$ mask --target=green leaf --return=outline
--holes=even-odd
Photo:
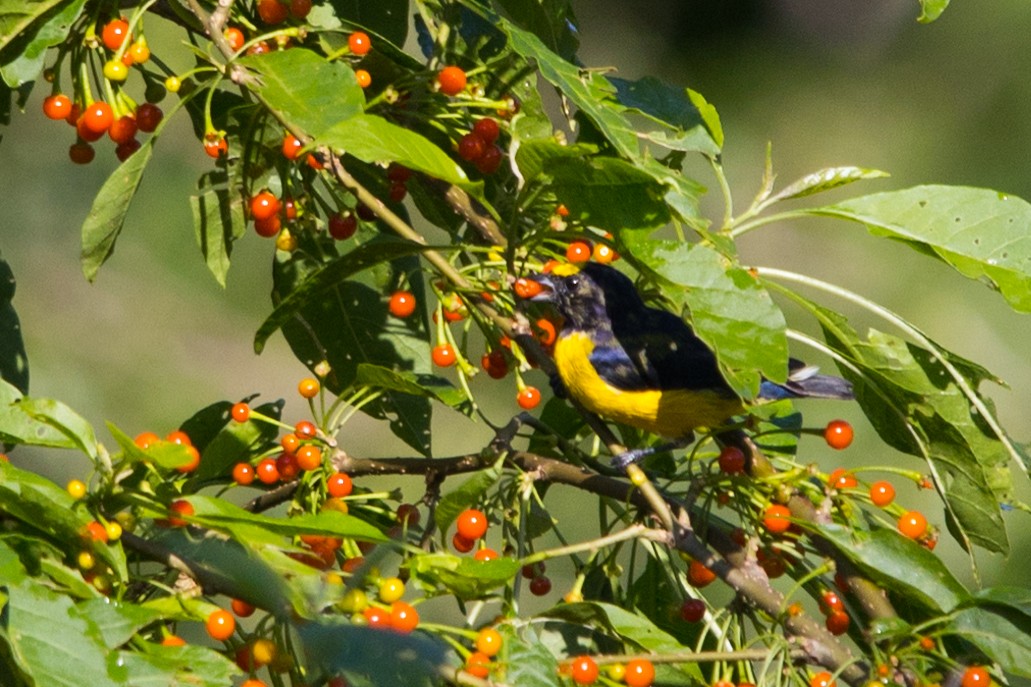
[[[194,687],[224,687],[240,674],[240,669],[227,657],[208,647],[189,645],[177,647],[167,647],[159,645],[148,645],[148,652],[126,651],[113,652],[108,659],[109,671],[118,677],[120,684],[136,687],[164,687],[180,685]]]
[[[567,206],[571,217],[593,226],[615,232],[627,227],[639,228],[660,226],[669,221],[670,217],[664,197],[665,189],[648,173],[627,162],[613,157],[599,156],[588,159],[558,155],[544,162],[542,172],[551,178],[551,186],[560,202]]]
[[[512,19],[522,28],[531,32],[539,38],[547,48],[553,51],[566,60],[571,62],[575,60],[579,44],[574,13],[569,0],[499,0],[499,4]]]
[[[75,608],[75,613],[95,625],[106,647],[116,647],[126,643],[141,629],[162,616],[158,611],[127,602],[113,600],[105,597],[101,597],[78,603]]]
[[[199,185],[200,194],[189,196],[194,225],[196,239],[209,269],[221,286],[225,286],[233,242],[241,237],[246,230],[246,217],[244,211],[244,201],[241,195],[233,191],[226,182],[227,176],[223,170],[202,175]]]
[[[750,399],[757,392],[761,376],[774,381],[783,381],[787,373],[787,347],[784,317],[763,286],[746,270],[729,262],[724,256],[704,245],[646,238],[646,232],[623,232],[617,236],[647,271],[672,287],[664,289],[664,294],[680,307],[689,306],[694,330],[716,353],[728,383],[740,395]]]
[[[448,592],[463,600],[482,599],[492,591],[506,585],[519,573],[521,565],[516,559],[504,557],[486,561],[480,561],[467,557],[461,557],[448,553],[425,554],[412,557],[406,565],[412,576],[428,589],[434,590],[441,586]]]
[[[814,525],[815,529],[872,580],[907,604],[917,604],[939,614],[948,612],[971,598],[968,592],[940,559],[921,545],[893,530],[879,529],[869,532],[845,528],[839,525]]]
[[[97,441],[91,425],[83,418],[64,404],[56,400],[22,397],[17,403],[21,411],[37,422],[49,426],[67,438],[73,446],[79,449],[92,459],[97,460]]]
[[[718,148],[722,149],[724,142],[724,134],[720,118],[716,109],[706,100],[702,94],[691,89],[687,89],[688,96],[690,100],[695,107],[709,131],[710,135]]]
[[[1005,586],[1001,587],[992,587],[979,590],[974,594],[977,603],[982,606],[993,605],[1003,606],[1023,614],[1031,619],[1031,589],[1016,587]]]
[[[403,257],[421,254],[428,247],[409,242],[384,240],[366,243],[323,266],[305,271],[303,279],[292,285],[291,289],[281,297],[273,311],[260,326],[255,336],[255,352],[261,353],[269,337],[288,322],[297,317],[304,306],[329,298],[328,293],[342,284],[347,278],[376,265]]]
[[[469,180],[461,166],[436,145],[421,135],[374,115],[362,114],[342,120],[316,137],[317,143],[328,146],[336,152],[345,152],[364,162],[371,163],[395,162],[438,179],[457,185],[477,195],[482,195],[482,182],[473,182]]]
[[[36,79],[44,66],[47,49],[65,40],[73,24],[81,12],[85,0],[1,0],[0,5],[0,69],[4,82],[13,89]]]
[[[7,597],[7,603],[0,618],[0,634],[10,649],[10,656],[20,670],[36,684],[58,687],[79,687],[86,684],[99,687],[118,685],[109,675],[105,658],[107,651],[99,631],[89,618],[77,613],[71,599],[53,592],[32,580],[26,580],[19,584],[9,585],[2,588]]]
[[[227,424],[201,449],[201,463],[195,474],[196,479],[204,480],[227,474],[231,466],[238,462],[247,462],[253,457],[272,447],[276,442],[278,435],[278,428],[271,423],[251,419],[243,423],[231,422]],[[258,413],[276,419],[280,418],[284,402],[279,401],[252,407],[252,413]],[[187,435],[193,436],[188,430]]]
[[[220,498],[193,495],[187,499],[194,507],[195,513],[191,521],[230,533],[239,540],[244,540],[257,528],[282,536],[295,536],[306,533],[356,539],[380,543],[388,541],[387,537],[372,525],[357,517],[334,511],[329,511],[290,518],[276,518],[252,513]]]
[[[993,432],[973,409],[969,398],[933,353],[915,344],[872,330],[864,343],[840,315],[810,303],[795,295],[795,299],[820,319],[828,344],[844,355],[861,375],[843,367],[842,373],[852,381],[857,400],[881,437],[895,449],[929,460],[946,501],[950,529],[966,549],[971,542],[998,553],[1008,551],[1009,544],[999,504],[1012,498],[1012,481],[1009,469],[1010,453],[1004,441]],[[932,342],[939,356],[951,364],[975,393],[981,382],[995,379],[988,371],[939,347]]]
[[[905,190],[874,194],[807,211],[814,214],[838,217],[864,223],[872,234],[901,241],[922,253],[935,256],[967,277],[984,282],[1000,292],[1012,308],[1021,312],[1031,312],[1031,236],[1024,230],[1031,222],[1031,205],[1022,199],[986,189],[950,186],[920,186]]]
[[[615,88],[599,72],[583,70],[553,52],[534,34],[519,28],[506,19],[493,14],[489,17],[509,38],[509,45],[519,55],[535,62],[542,76],[556,88],[593,122],[620,155],[629,158],[638,158],[639,151],[636,133],[613,99]]]
[[[395,391],[406,394],[434,399],[467,413],[471,412],[471,404],[466,394],[442,377],[430,374],[417,374],[410,372],[393,370],[382,366],[361,363],[358,368],[355,380],[356,384],[378,389]]]
[[[341,61],[330,62],[308,49],[294,49],[285,51],[275,51],[241,58],[236,62],[254,71],[259,76],[259,83],[248,86],[261,97],[275,113],[293,127],[316,138],[339,122],[361,114],[365,105],[364,95],[354,76],[354,70]]]
[[[806,175],[784,188],[769,199],[769,203],[807,196],[843,186],[861,180],[881,178],[889,176],[888,172],[851,166],[843,166],[823,169]]]
[[[919,0],[921,7],[921,13],[917,20],[919,23],[929,23],[934,21],[942,14],[949,4],[949,0]]]
[[[130,204],[138,188],[147,165],[151,158],[156,137],[152,136],[129,158],[119,166],[105,182],[98,193],[82,228],[82,244],[81,261],[84,275],[90,282],[95,279],[100,267],[113,253],[115,243],[123,227]]]
[[[340,618],[321,616],[297,628],[311,669],[319,678],[348,672],[363,677],[372,685],[402,685],[413,687],[428,687],[439,682],[439,668],[445,664],[445,651],[443,643],[422,633],[402,634],[390,631],[354,625]],[[321,679],[312,679],[311,684],[321,684]]]
[[[56,448],[76,448],[76,444],[68,437],[53,427],[37,420],[27,413],[20,401],[24,398],[20,390],[3,380],[0,380],[0,441],[6,444],[13,445],[23,444]]]
[[[653,652],[676,652],[683,649],[681,643],[675,638],[659,628],[647,618],[631,609],[625,609],[612,604],[596,602],[582,602],[556,606],[547,612],[547,616],[560,618],[584,624],[597,624],[644,649]]]
[[[395,46],[404,46],[407,37],[409,0],[331,0],[330,4],[335,8],[338,17],[361,27],[377,36],[387,39]],[[373,38],[373,49],[376,50],[376,42]]]
[[[943,633],[957,635],[975,645],[1008,673],[1026,678],[1031,676],[1031,662],[1027,661],[1031,653],[1031,617],[1015,610],[993,604],[978,604],[958,610],[941,629]]]
[[[720,148],[691,96],[692,91],[668,84],[654,77],[647,77],[634,81],[609,76],[608,80],[615,86],[618,100],[630,111],[644,115],[647,119],[661,125],[660,130],[642,134],[644,138],[670,149],[682,151],[697,151],[713,156],[719,154]]]
[[[123,452],[122,458],[128,463],[150,463],[166,469],[174,469],[192,462],[193,458],[187,447],[174,442],[164,441],[158,441],[143,449],[136,445],[135,441],[111,422],[105,423],[112,436],[119,445]]]
[[[13,273],[7,262],[0,257],[0,379],[15,387],[22,393],[28,393],[29,371],[19,319],[13,305],[13,300],[15,293],[15,281]]]
[[[559,678],[559,664],[556,656],[545,643],[539,633],[542,628],[531,625],[522,626],[517,632],[515,627],[507,623],[499,626],[504,639],[498,660],[507,666],[505,677],[505,683],[522,687],[559,687],[566,683]],[[563,645],[563,653],[569,653]],[[568,641],[568,634],[562,637]]]

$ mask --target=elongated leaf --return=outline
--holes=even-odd
[[[1025,230],[1031,223],[1031,205],[1019,198],[984,189],[947,186],[920,186],[905,190],[875,194],[816,209],[808,212],[848,219],[863,223],[872,234],[896,239],[926,254],[934,255],[967,277],[987,283],[1000,292],[1012,308],[1022,312],[1031,312],[1031,236]]]
[[[718,155],[720,148],[707,128],[702,115],[690,96],[690,90],[672,86],[654,77],[647,77],[634,81],[609,76],[608,80],[615,86],[619,102],[629,110],[645,115],[649,120],[662,126],[659,130],[643,133],[643,137],[667,148],[683,151],[698,151],[711,155]]]
[[[746,269],[729,264],[724,257],[711,248],[674,241],[648,239],[645,232],[624,232],[619,235],[628,251],[650,272],[675,287],[664,291],[677,305],[690,307],[692,325],[696,332],[716,353],[728,381],[737,393],[749,398],[757,392],[761,376],[776,381],[783,381],[787,373],[787,347],[784,316],[763,287]]]
[[[864,342],[841,315],[816,305],[794,294],[794,298],[819,319],[829,345],[847,358],[862,374],[843,368],[842,373],[853,382],[857,400],[881,437],[896,449],[928,460],[945,499],[950,530],[967,549],[971,543],[999,552],[1008,551],[1009,544],[999,505],[1011,499],[1013,486],[1009,468],[1010,451],[1004,438],[995,435],[982,416],[972,409],[972,401],[931,351],[889,335],[872,330]],[[974,394],[983,381],[998,381],[988,371],[931,343],[940,357],[951,364]]]
[[[485,597],[492,591],[508,584],[519,572],[521,565],[517,560],[506,557],[483,561],[442,552],[412,557],[407,567],[413,577],[429,590],[438,590],[443,586],[448,592],[464,600],[471,600]]]
[[[102,186],[82,227],[82,245],[81,262],[84,275],[90,282],[95,279],[100,267],[111,256],[116,241],[123,228],[127,212],[141,181],[146,167],[152,156],[155,137],[151,137],[129,158],[117,168]]]
[[[107,422],[107,428],[123,451],[123,459],[128,463],[149,463],[168,469],[174,469],[188,464],[193,461],[193,456],[187,447],[174,442],[166,441],[158,441],[151,444],[145,450],[138,447],[133,439],[123,432],[112,423]]]
[[[85,0],[4,0],[0,5],[0,69],[4,82],[12,88],[16,88],[35,79],[43,69],[46,51],[50,47],[58,44],[66,38],[73,22],[79,17]]]
[[[937,613],[946,613],[970,599],[970,595],[939,558],[919,544],[892,530],[878,529],[871,532],[847,529],[837,525],[817,526],[818,531],[866,575],[884,589],[898,594],[909,603],[917,603]]]
[[[439,147],[421,135],[392,123],[375,115],[357,115],[341,121],[315,138],[317,142],[339,152],[345,152],[367,163],[388,162],[397,162],[409,168],[462,187],[478,195],[482,194],[482,182],[471,182],[461,167]]]
[[[330,511],[287,519],[264,516],[250,512],[219,498],[198,496],[188,498],[195,510],[192,521],[229,532],[242,541],[255,526],[280,536],[293,536],[308,533],[378,542],[385,542],[389,539],[372,525],[359,518],[334,511]],[[247,526],[247,532],[238,531],[238,525]]]
[[[944,633],[958,635],[975,645],[1007,672],[1026,678],[1031,676],[1031,618],[1020,612],[993,604],[979,604],[961,609],[952,616],[949,621],[942,629]]]
[[[29,377],[28,363],[23,341],[20,322],[12,302],[15,294],[15,279],[8,263],[0,257],[0,379],[13,386],[23,393],[27,393]]]
[[[190,645],[175,647],[151,645],[147,652],[129,651],[113,652],[108,659],[109,671],[119,679],[119,684],[130,685],[134,687],[165,687],[169,685],[180,685],[194,687],[223,687],[240,674],[240,669],[229,658],[208,647]]]
[[[492,14],[491,19],[509,38],[510,47],[521,56],[535,62],[542,76],[553,85],[595,124],[619,154],[628,158],[638,158],[639,150],[636,133],[621,111],[623,107],[614,101],[615,89],[600,73],[580,69],[551,50],[535,35],[516,26],[511,21]]]
[[[80,687],[85,684],[101,687],[113,686],[118,684],[109,676],[105,658],[108,648],[103,644],[101,634],[89,618],[77,613],[71,599],[47,589],[33,580],[26,580],[21,583],[4,587],[7,603],[0,618],[0,633],[11,648],[10,655],[20,670],[37,684],[61,687]]]
[[[988,605],[996,605],[1011,609],[1023,614],[1031,620],[1031,589],[1016,587],[1005,586],[988,588],[977,591],[974,595],[978,604],[983,606]]]
[[[929,23],[937,19],[945,10],[949,4],[949,0],[919,0],[921,7],[921,13],[917,20],[922,23]]]
[[[24,397],[18,403],[22,411],[36,421],[50,426],[65,436],[78,448],[92,459],[97,459],[97,441],[92,427],[87,421],[66,405],[56,400]]]
[[[28,414],[20,402],[24,397],[19,390],[4,380],[0,380],[0,441],[12,445],[22,444],[58,448],[76,448],[74,441],[54,427],[38,420]]]
[[[239,59],[238,63],[254,71],[260,77],[260,83],[250,86],[272,109],[294,127],[311,136],[318,138],[335,124],[360,114],[364,109],[365,99],[350,67],[340,61],[330,62],[310,50],[295,49],[284,51],[275,51]]]
[[[395,391],[407,394],[435,399],[464,412],[471,412],[471,405],[465,393],[451,384],[445,379],[436,375],[418,374],[393,370],[381,366],[362,363],[358,367],[355,383],[369,386],[373,388]]]
[[[598,624],[606,628],[646,650],[657,652],[682,650],[682,646],[678,640],[660,629],[647,618],[629,609],[625,609],[612,604],[597,602],[583,602],[558,606],[548,611],[547,615],[586,624]]]
[[[225,174],[220,170],[215,176],[206,175],[201,178],[199,194],[189,196],[196,238],[209,269],[220,285],[224,287],[230,263],[230,258],[233,242],[241,237],[246,230],[246,220],[242,196],[232,191],[225,183]]]
[[[832,189],[861,180],[883,178],[891,175],[883,171],[850,166],[823,169],[804,176],[786,187],[777,193],[769,201],[774,202],[807,196]]]

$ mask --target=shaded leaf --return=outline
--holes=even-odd
[[[102,597],[81,602],[75,606],[75,613],[95,625],[104,645],[108,647],[116,647],[126,643],[141,629],[162,616],[158,611],[130,603]]]
[[[511,625],[505,624],[498,627],[504,638],[499,658],[507,667],[505,678],[507,683],[524,687],[558,687],[566,683],[560,679],[558,659],[539,633],[540,628],[528,625],[517,629]],[[566,649],[567,644],[561,648]]]
[[[482,182],[473,182],[469,180],[461,166],[430,140],[415,132],[392,123],[378,116],[363,114],[340,120],[333,126],[316,137],[318,144],[325,145],[337,152],[345,152],[366,163],[397,162],[411,169],[465,188],[478,196],[482,194]]]
[[[1000,292],[1012,308],[1022,312],[1031,312],[1031,236],[1024,230],[1031,222],[1031,205],[1019,198],[990,190],[955,186],[920,186],[905,190],[874,194],[807,211],[813,214],[833,216],[864,223],[872,234],[898,240],[925,254],[936,256],[968,278],[981,280]]]
[[[322,616],[297,628],[310,663],[309,668],[322,676],[350,673],[365,676],[371,684],[418,686],[436,684],[439,670],[445,663],[445,649],[442,643],[421,633],[403,634],[385,630],[353,625],[340,618]]]
[[[12,88],[17,88],[28,82],[34,81],[44,67],[47,49],[65,40],[72,25],[81,12],[85,0],[7,0],[0,4],[0,71],[6,84]]]
[[[308,49],[295,49],[283,51],[274,51],[238,59],[238,63],[256,72],[261,82],[250,86],[267,104],[291,126],[317,139],[337,123],[362,114],[365,104],[364,93],[356,81],[353,69],[341,61],[330,62]]]
[[[203,176],[200,183],[200,194],[190,196],[190,203],[196,238],[206,264],[218,283],[224,287],[230,263],[230,258],[233,242],[244,234],[246,227],[243,197],[238,193],[233,193],[225,183],[225,173],[221,171]]]
[[[496,485],[502,474],[499,466],[496,465],[477,472],[462,482],[460,486],[444,495],[438,503],[435,512],[436,523],[441,532],[446,532],[461,512],[476,505],[487,491]]]
[[[667,148],[683,151],[698,151],[711,155],[719,154],[720,146],[710,133],[700,111],[693,101],[689,89],[673,86],[651,76],[633,81],[609,76],[608,80],[615,86],[617,98],[628,110],[645,115],[648,120],[661,125],[661,130],[643,133],[643,137]]]
[[[682,649],[680,642],[675,638],[659,628],[650,620],[631,609],[625,609],[612,604],[596,602],[581,602],[557,606],[546,612],[549,617],[561,618],[584,624],[597,624],[642,648],[654,652],[675,652]]]
[[[231,466],[238,462],[246,462],[274,445],[278,437],[278,428],[270,422],[251,419],[243,423],[234,422],[224,423],[221,430],[201,448],[201,463],[194,475],[199,481],[227,474]],[[276,419],[280,418],[284,402],[280,400],[274,403],[267,403],[252,407],[252,412]],[[186,432],[192,438],[193,434]]]
[[[471,405],[465,393],[440,376],[428,374],[417,374],[410,372],[393,370],[380,366],[362,363],[358,367],[355,383],[377,389],[390,390],[412,395],[435,399],[451,407],[471,413]]]
[[[694,331],[715,351],[728,382],[738,394],[750,399],[757,392],[761,376],[774,381],[783,381],[787,373],[787,347],[784,317],[763,286],[750,272],[729,262],[725,257],[707,246],[666,240],[651,240],[642,232],[622,232],[619,236],[627,250],[647,271],[673,287],[663,290],[677,306],[689,308]]]
[[[1007,672],[1026,678],[1031,676],[1031,627],[1031,619],[1025,614],[1012,609],[993,604],[977,604],[958,610],[941,629],[943,633],[958,635],[975,645]]]
[[[95,279],[100,267],[113,253],[115,243],[123,227],[130,204],[138,188],[147,165],[151,158],[156,136],[151,136],[135,153],[119,166],[105,182],[96,196],[82,229],[82,243],[81,262],[84,275],[90,282]]]
[[[665,190],[651,175],[624,161],[613,157],[598,156],[588,159],[560,155],[544,162],[542,172],[551,178],[551,186],[560,202],[566,205],[572,218],[577,218],[586,224],[615,232],[626,227],[658,227],[670,220],[669,211],[663,197]]]
[[[0,257],[0,379],[16,388],[22,393],[28,393],[29,371],[19,319],[13,305],[13,300],[15,293],[15,281],[13,273],[7,262]],[[0,426],[0,434],[2,434],[2,426]]]
[[[918,604],[934,612],[945,613],[970,599],[970,595],[939,558],[919,544],[892,530],[880,529],[869,532],[850,530],[838,525],[813,525],[823,537],[830,542],[868,577],[882,588],[905,599],[911,604]]]
[[[376,35],[385,38],[398,47],[404,46],[407,37],[408,25],[407,19],[409,4],[408,0],[331,0],[330,2],[339,18],[355,24]],[[372,46],[377,49],[375,38]]]

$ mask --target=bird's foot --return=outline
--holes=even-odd
[[[673,450],[684,447],[691,441],[692,436],[678,441],[656,446],[629,450],[617,455],[612,459],[611,466],[616,469],[621,470],[625,470],[628,466],[654,454]]]

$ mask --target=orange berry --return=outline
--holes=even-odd
[[[224,641],[231,637],[235,629],[235,619],[232,614],[223,609],[217,609],[208,616],[205,622],[205,628],[210,637],[218,641]]]
[[[144,450],[160,440],[160,438],[156,433],[147,431],[139,434],[135,437],[134,442],[137,447]]]
[[[772,504],[764,511],[763,520],[763,525],[770,533],[782,533],[788,530],[791,525],[791,513],[789,507],[779,504]]]
[[[485,678],[489,675],[491,663],[490,657],[481,652],[477,651],[471,653],[467,658],[464,667],[464,671],[475,677],[481,678]]]
[[[255,470],[253,466],[248,463],[241,462],[235,465],[232,472],[232,476],[235,482],[240,485],[248,485],[252,483],[255,477]]]
[[[692,559],[689,564],[687,576],[690,584],[698,589],[708,585],[716,579],[716,574],[699,561]]]
[[[566,257],[569,262],[577,263],[586,262],[590,259],[592,252],[591,246],[586,241],[573,241],[567,246],[566,253]]]
[[[988,687],[992,682],[991,677],[987,670],[980,666],[970,666],[964,671],[961,682],[962,687]]]
[[[315,397],[319,392],[321,387],[319,381],[313,378],[303,378],[298,385],[298,392],[303,398],[310,399]]]
[[[361,69],[357,69],[354,73],[358,85],[363,89],[367,88],[371,85],[372,79],[370,74],[367,70]]]
[[[233,598],[231,602],[231,607],[234,614],[241,618],[250,616],[256,611],[255,607],[248,603],[242,600]]]
[[[519,277],[514,284],[514,290],[517,296],[522,299],[530,299],[540,294],[543,290],[543,286],[535,280],[524,277]]]
[[[416,306],[416,300],[414,294],[405,290],[400,290],[393,293],[390,299],[388,308],[390,313],[394,316],[400,318],[406,318],[410,316],[415,312]]]
[[[371,49],[371,41],[369,37],[365,32],[357,31],[349,35],[348,40],[348,46],[352,54],[359,56],[365,56]]]
[[[302,470],[309,471],[319,468],[322,464],[322,453],[319,447],[308,444],[299,448],[296,454],[296,459],[298,467]]]
[[[625,683],[630,687],[648,687],[653,683],[655,674],[654,667],[650,660],[646,659],[634,659],[626,663],[626,672],[624,678]]]
[[[396,601],[391,604],[390,613],[390,625],[396,631],[407,634],[416,628],[419,622],[419,615],[416,609],[411,605],[403,601]]]
[[[918,539],[926,533],[928,527],[928,523],[924,515],[918,511],[908,511],[899,518],[897,524],[898,530],[905,536],[912,539]]]
[[[824,434],[825,440],[830,447],[839,450],[847,448],[852,442],[854,434],[853,428],[847,421],[841,420],[833,420],[826,426]]]
[[[484,536],[488,528],[488,523],[487,516],[482,511],[475,509],[467,509],[460,513],[456,520],[456,531],[465,539],[474,541]]]
[[[532,386],[527,386],[518,392],[517,398],[517,402],[519,406],[526,410],[531,410],[537,407],[541,400],[541,394],[539,390]]]
[[[836,687],[836,682],[832,677],[831,673],[825,671],[821,671],[811,676],[809,683],[811,687]]]
[[[891,483],[886,481],[878,481],[870,486],[870,497],[872,502],[879,507],[884,507],[890,504],[894,500],[895,494],[895,490]]]
[[[474,555],[474,559],[478,561],[488,561],[497,559],[499,555],[494,549],[488,548],[480,548]]]
[[[502,635],[495,629],[490,627],[481,629],[475,641],[475,646],[478,651],[489,657],[493,657],[500,651],[503,641]]]
[[[433,363],[440,367],[448,367],[454,365],[457,359],[455,351],[451,344],[446,343],[439,344],[432,349],[431,356]]]
[[[446,66],[437,74],[437,81],[441,92],[448,96],[452,96],[456,95],[465,89],[467,82],[466,72],[458,66]]]
[[[572,659],[570,675],[575,683],[581,685],[589,685],[595,682],[599,674],[599,669],[597,663],[589,656],[580,656]]]
[[[353,490],[353,484],[351,479],[346,473],[340,472],[336,472],[327,479],[327,491],[330,496],[336,498],[340,498],[345,497],[351,494]]]

